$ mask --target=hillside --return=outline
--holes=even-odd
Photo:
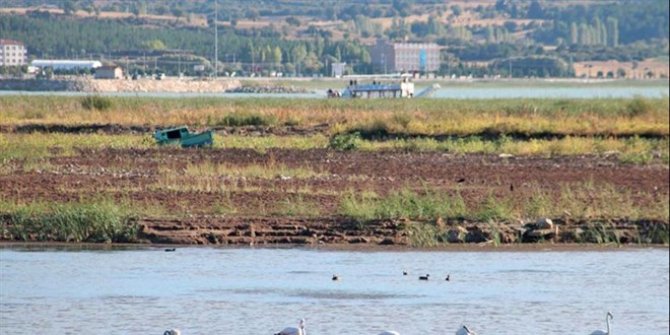
[[[147,71],[147,52],[150,65],[167,72],[187,71],[194,64],[213,65],[209,61],[214,59],[214,26],[216,21],[219,37],[218,60],[226,71],[258,72],[281,71],[286,73],[329,74],[328,64],[340,61],[347,62],[351,73],[371,73],[371,61],[367,46],[379,39],[436,43],[442,47],[442,73],[465,74],[506,74],[490,65],[497,61],[533,57],[552,57],[566,62],[605,61],[633,62],[668,55],[668,3],[664,1],[588,1],[584,0],[532,1],[490,0],[467,1],[395,0],[313,2],[305,0],[235,0],[218,2],[217,21],[214,16],[215,0],[165,1],[93,0],[4,0],[0,8],[0,38],[18,39],[26,43],[30,56],[42,58],[98,58],[127,63]]]

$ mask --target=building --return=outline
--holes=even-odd
[[[102,65],[101,61],[87,60],[44,60],[39,59],[31,61],[31,65],[42,69],[47,68],[52,68],[52,70],[62,70],[67,71],[71,70],[86,69],[92,70],[101,67]]]
[[[25,46],[22,42],[14,40],[6,39],[0,39],[0,66],[22,66],[27,64],[27,52]]]
[[[345,70],[346,64],[345,62],[341,62],[337,63],[332,63],[331,68],[332,71],[331,72],[332,77],[339,78],[341,78],[343,75]]]
[[[112,66],[103,66],[96,68],[94,78],[97,79],[119,79],[123,78],[123,70],[118,66],[114,65]]]
[[[380,40],[370,48],[370,50],[373,66],[376,72],[386,73],[393,72],[433,72],[439,70],[440,64],[440,49],[438,45],[434,43],[391,43]]]

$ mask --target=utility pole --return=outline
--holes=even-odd
[[[214,1],[215,12],[214,25],[215,35],[214,62],[214,78],[217,78],[218,66],[218,0]]]

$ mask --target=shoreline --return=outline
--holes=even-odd
[[[260,249],[264,250],[283,249],[300,249],[316,251],[339,252],[367,252],[371,253],[380,252],[587,252],[618,251],[656,249],[665,249],[670,251],[670,245],[656,244],[616,244],[612,243],[606,244],[584,243],[522,243],[494,245],[490,243],[450,244],[437,247],[417,247],[393,245],[373,245],[329,244],[315,245],[293,244],[261,245],[215,245],[148,243],[72,243],[51,241],[47,242],[0,241],[0,250],[17,249],[41,249],[74,251],[79,250],[144,250],[148,249],[183,248],[243,249]]]
[[[145,78],[135,80],[127,79],[95,79],[88,77],[57,77],[53,79],[26,79],[0,78],[0,92],[19,92],[16,94],[60,93],[103,94],[214,94],[237,92],[261,96],[270,93],[302,94],[311,93],[316,90],[344,87],[350,79],[325,77],[320,78],[250,77],[222,77],[217,79],[194,77],[170,77],[160,80]],[[439,84],[445,88],[466,88],[475,86],[482,88],[511,87],[524,88],[540,87],[545,88],[615,87],[668,87],[668,81],[660,79],[594,79],[572,78],[425,78],[417,78],[412,81],[421,87]],[[360,80],[396,80],[383,77],[370,76]]]

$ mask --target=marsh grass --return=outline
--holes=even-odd
[[[555,195],[553,191],[544,190],[539,186],[530,186],[532,190],[525,198],[515,198],[490,195],[481,201],[466,203],[459,192],[449,196],[446,191],[424,191],[420,193],[406,189],[400,190],[383,197],[375,195],[362,195],[351,192],[342,195],[338,214],[362,221],[385,219],[404,219],[424,221],[434,220],[438,218],[460,220],[464,219],[480,222],[508,222],[514,220],[534,220],[542,217],[561,218],[567,217],[576,220],[606,220],[626,218],[632,220],[652,219],[667,222],[670,218],[668,201],[667,194],[660,199],[653,195],[616,188],[609,184],[595,184],[587,182],[565,184],[561,185],[559,194]]]
[[[440,193],[432,191],[426,191],[423,195],[410,190],[405,189],[392,193],[385,197],[380,198],[368,195],[361,195],[353,193],[345,194],[342,198],[338,214],[360,220],[387,219],[408,219],[429,220],[439,218],[461,218],[466,216],[467,209],[465,203],[460,194],[451,196],[446,193]]]
[[[406,225],[405,229],[408,233],[409,241],[410,246],[415,247],[434,247],[442,244],[440,237],[442,233],[435,225],[427,223],[419,222],[411,222]]]
[[[584,228],[582,232],[578,237],[578,241],[584,243],[607,244],[619,244],[619,238],[614,227],[611,223],[601,222],[591,222]]]
[[[289,195],[283,200],[278,203],[270,212],[271,215],[295,217],[297,216],[304,217],[317,217],[322,214],[320,208],[317,203],[305,199],[302,195],[298,194],[299,195]]]
[[[669,102],[665,99],[636,98],[632,99],[492,99],[473,100],[431,99],[400,100],[382,99],[375,100],[255,98],[241,99],[202,97],[192,98],[104,97],[112,103],[103,110],[83,108],[79,97],[46,97],[0,96],[0,118],[3,124],[19,124],[27,122],[70,124],[112,123],[126,125],[150,124],[157,126],[184,124],[191,126],[221,125],[264,125],[287,124],[307,127],[324,124],[332,125],[332,133],[360,131],[432,135],[438,134],[471,135],[485,132],[497,134],[537,134],[548,133],[583,136],[601,136],[647,134],[667,137],[670,132]]]
[[[272,115],[253,114],[247,113],[240,113],[236,112],[225,116],[212,124],[210,119],[208,122],[209,125],[224,126],[236,127],[243,126],[268,126],[277,124],[277,119]]]
[[[12,239],[25,240],[76,242],[132,242],[136,240],[138,229],[134,217],[128,209],[111,202],[76,203],[41,203],[15,204],[6,202],[0,203],[0,212],[6,216],[2,223],[2,234]]]
[[[492,195],[489,195],[486,199],[471,216],[472,218],[481,222],[490,222],[505,221],[513,219],[516,216],[511,201],[504,199],[498,199]]]
[[[84,109],[89,110],[97,110],[101,111],[108,110],[113,106],[113,101],[111,98],[99,96],[87,96],[81,99],[81,105]]]
[[[644,239],[641,238],[642,242],[647,243],[660,243],[666,245],[670,245],[670,228],[668,224],[652,224],[649,228]]]
[[[155,146],[154,142],[149,140],[149,135],[116,135],[94,134],[74,134],[52,133],[32,133],[30,134],[0,134],[0,162],[4,159],[24,159],[33,160],[47,157],[62,156],[70,156],[76,153],[77,148],[86,149],[99,149],[108,148],[117,149],[140,148],[147,148]]]

